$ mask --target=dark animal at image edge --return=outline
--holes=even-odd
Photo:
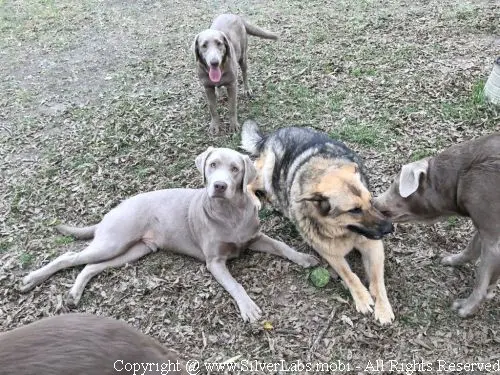
[[[121,321],[96,315],[71,313],[41,319],[33,323],[0,334],[0,374],[13,375],[109,375],[123,374],[127,375],[143,373],[144,368],[133,368],[131,364],[152,363],[167,366],[163,368],[149,367],[147,374],[158,375],[170,374],[187,375],[184,362],[180,358],[177,352],[164,347],[154,339]]]
[[[456,300],[452,306],[462,318],[473,315],[485,299],[492,297],[500,275],[500,132],[453,146],[433,157],[423,159],[403,166],[400,172],[386,192],[374,199],[375,206],[394,222],[434,222],[446,217],[457,215],[470,217],[476,230],[466,248],[460,254],[443,256],[442,263],[448,266],[457,266],[478,260],[475,285],[472,292],[468,298]]]
[[[241,68],[245,94],[250,97],[252,93],[248,80],[248,34],[262,38],[275,40],[279,38],[276,34],[266,31],[250,23],[239,16],[231,14],[222,14],[215,18],[210,28],[203,31],[196,35],[193,46],[197,64],[197,71],[200,81],[204,87],[206,96],[208,102],[211,119],[209,130],[215,134],[219,132],[220,126],[220,118],[217,112],[217,101],[216,88],[223,86],[227,88],[229,112],[229,131],[236,131],[239,127],[237,115],[238,71],[238,64]]]
[[[356,154],[342,143],[331,139],[325,134],[312,129],[293,127],[283,128],[269,135],[263,135],[255,122],[250,120],[244,123],[242,134],[242,148],[258,158],[254,161],[258,175],[248,187],[257,203],[256,193],[263,192],[264,196],[287,217],[291,219],[305,240],[327,261],[346,284],[354,300],[357,310],[363,313],[367,313],[374,311],[375,318],[384,325],[393,321],[394,315],[388,299],[384,282],[384,249],[381,238],[392,231],[392,224],[386,219],[372,205],[362,161]],[[345,257],[354,247],[360,251],[369,281],[369,292],[358,276],[352,272]]]
[[[64,225],[58,227],[60,232],[83,239],[94,238],[87,248],[78,253],[70,252],[61,255],[46,265],[30,273],[23,279],[22,292],[26,292],[40,284],[55,273],[65,268],[86,264],[76,280],[68,295],[67,304],[74,306],[78,304],[86,284],[95,276],[107,268],[125,265],[159,249],[166,249],[190,256],[206,263],[207,268],[214,277],[235,300],[243,320],[253,322],[259,319],[262,312],[238,282],[231,275],[226,265],[227,260],[237,257],[246,248],[284,257],[302,266],[307,267],[317,264],[318,260],[310,255],[299,253],[282,242],[273,239],[260,232],[257,206],[247,192],[247,186],[254,178],[256,173],[249,157],[230,149],[210,147],[196,158],[195,163],[206,187],[202,189],[167,189],[140,194],[126,200],[105,215],[99,224],[83,228],[77,228]]]

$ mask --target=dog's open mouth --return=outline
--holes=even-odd
[[[370,239],[375,240],[379,240],[383,238],[386,234],[391,233],[388,231],[382,231],[360,227],[353,225],[349,225],[348,224],[347,229],[355,233],[362,235],[367,238]]]
[[[209,71],[209,77],[212,82],[217,83],[221,80],[222,73],[220,68],[221,67],[217,66],[216,67],[210,66]]]

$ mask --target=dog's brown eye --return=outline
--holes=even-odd
[[[240,170],[236,167],[232,167],[231,171],[234,173],[240,172],[238,171]]]
[[[355,207],[357,208],[354,208],[348,211],[349,213],[354,214],[358,214],[362,213],[362,209],[359,207]]]
[[[330,211],[331,207],[329,201],[325,199],[317,201],[317,206],[319,211],[321,215],[326,216]]]
[[[218,40],[217,39],[216,44],[217,46],[221,46],[222,44],[222,42]]]
[[[217,167],[216,166],[216,164],[217,163],[214,162],[210,163],[210,167],[213,168]]]
[[[203,43],[201,46],[201,48],[207,48],[207,43]]]

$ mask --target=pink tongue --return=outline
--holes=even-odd
[[[209,77],[212,82],[219,82],[221,78],[221,71],[219,67],[216,68],[210,67],[209,72]]]

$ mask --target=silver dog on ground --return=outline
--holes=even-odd
[[[248,82],[248,65],[247,58],[248,42],[247,34],[273,40],[278,38],[276,34],[268,32],[256,26],[249,23],[239,16],[231,14],[223,14],[215,18],[210,28],[201,32],[195,37],[194,48],[197,64],[197,70],[199,78],[204,87],[209,106],[211,121],[209,129],[211,133],[218,133],[220,126],[220,120],[217,110],[217,100],[215,87],[226,86],[228,94],[230,131],[236,131],[239,127],[237,116],[237,92],[238,64],[241,68],[244,87],[246,96],[252,96],[252,91]]]
[[[126,200],[108,213],[99,224],[83,228],[60,226],[58,231],[83,239],[94,238],[88,247],[79,253],[67,252],[43,267],[25,276],[21,290],[25,292],[37,286],[56,272],[64,268],[86,264],[69,293],[67,304],[76,305],[90,279],[107,268],[120,266],[138,259],[158,249],[167,249],[194,257],[206,263],[208,270],[236,301],[244,321],[256,321],[261,315],[261,311],[227,269],[226,261],[239,255],[240,251],[247,248],[284,257],[302,266],[307,267],[317,264],[318,260],[311,256],[297,252],[285,244],[260,233],[257,207],[247,192],[247,186],[255,177],[256,172],[249,158],[231,149],[210,147],[196,158],[195,164],[202,174],[206,189],[170,189],[143,193]]]
[[[456,266],[481,259],[477,268],[476,284],[470,296],[466,299],[458,299],[453,303],[453,307],[461,317],[467,317],[475,313],[485,298],[491,297],[500,277],[500,132],[453,146],[434,157],[417,161],[403,166],[401,171],[387,191],[374,200],[375,206],[384,214],[394,222],[406,222],[417,221],[432,222],[444,217],[456,215],[470,217],[476,229],[474,236],[464,251],[458,254],[446,256],[442,259],[443,265]]]

